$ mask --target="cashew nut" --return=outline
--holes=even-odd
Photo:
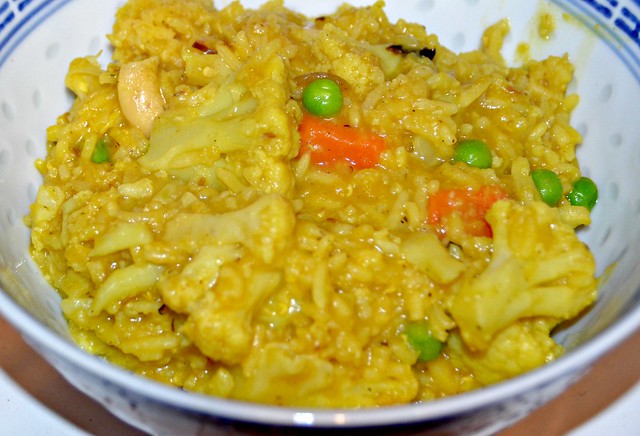
[[[158,58],[150,58],[142,61],[129,62],[121,66],[117,88],[119,101],[123,115],[132,124],[141,130],[146,137],[150,136],[152,124],[156,117],[164,111],[165,102],[160,89],[157,72]]]

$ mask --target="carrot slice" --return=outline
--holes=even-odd
[[[466,189],[455,189],[441,190],[429,197],[428,208],[428,220],[431,225],[438,226],[443,226],[451,215],[455,213],[459,214],[465,224],[465,231],[474,236],[481,236],[492,237],[492,230],[485,218],[487,212],[495,202],[509,196],[498,186],[489,185],[476,190]]]
[[[331,120],[309,115],[305,115],[299,127],[301,142],[300,155],[309,152],[313,163],[320,165],[329,165],[339,162],[344,162],[357,169],[371,168],[379,163],[381,154],[385,147],[385,142],[384,138],[371,132],[346,125],[337,124]]]

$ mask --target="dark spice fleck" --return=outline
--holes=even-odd
[[[198,50],[203,52],[205,54],[217,54],[217,50],[208,47],[204,42],[197,40],[192,45],[192,47]]]
[[[422,48],[418,53],[419,55],[423,57],[427,57],[428,59],[433,60],[436,54],[436,49],[434,48],[435,49],[424,47],[426,48]]]
[[[420,49],[414,49],[405,47],[399,44],[392,44],[388,46],[387,45],[386,50],[394,54],[406,54],[415,53],[422,57],[425,57],[431,60],[435,58],[436,53],[436,49],[434,48],[425,47]]]
[[[394,45],[390,45],[385,49],[388,51],[395,54],[401,54],[406,53],[406,52],[401,45],[397,44],[392,44]]]

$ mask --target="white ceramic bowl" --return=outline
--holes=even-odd
[[[505,58],[514,63],[517,43],[531,41],[531,55],[536,58],[568,52],[577,69],[573,90],[582,96],[572,122],[586,138],[579,152],[583,171],[598,183],[602,197],[593,212],[593,224],[580,235],[595,253],[599,274],[607,273],[596,306],[575,324],[555,336],[570,351],[555,362],[521,377],[481,390],[428,403],[368,410],[313,410],[273,407],[223,400],[181,391],[136,376],[78,349],[69,338],[59,306],[59,297],[42,279],[29,256],[29,232],[22,221],[41,181],[32,161],[44,155],[45,129],[69,106],[71,97],[64,88],[64,75],[72,58],[104,50],[103,61],[110,53],[104,35],[109,32],[119,0],[0,0],[0,287],[0,313],[19,330],[32,345],[75,386],[98,401],[123,420],[153,434],[219,433],[236,434],[269,430],[269,425],[304,427],[378,427],[397,434],[430,431],[487,434],[506,427],[559,394],[582,375],[592,363],[640,326],[640,268],[635,268],[640,256],[640,190],[636,178],[640,164],[640,3],[636,0],[557,0],[553,1],[455,0],[388,0],[387,12],[393,20],[402,17],[425,24],[444,44],[457,51],[476,49],[483,28],[506,16],[513,25],[504,50]],[[332,12],[340,1],[291,0],[284,3],[310,15]],[[548,42],[537,37],[537,17],[543,12],[555,15],[557,28]],[[369,4],[373,0],[358,0],[355,4]],[[243,1],[249,7],[261,1]]]

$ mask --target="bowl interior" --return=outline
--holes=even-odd
[[[640,255],[640,190],[635,187],[634,176],[640,164],[640,124],[635,121],[640,92],[640,47],[633,39],[634,14],[640,10],[635,1],[601,2],[609,6],[594,7],[595,2],[564,1],[546,2],[520,2],[464,0],[412,0],[400,2],[388,1],[387,10],[393,20],[404,18],[424,23],[430,32],[438,34],[445,45],[457,51],[477,48],[482,29],[501,18],[509,17],[512,27],[503,52],[509,63],[519,63],[518,44],[528,42],[532,58],[568,53],[576,68],[572,91],[580,95],[581,101],[573,117],[573,124],[585,137],[578,154],[583,172],[598,183],[601,198],[592,215],[593,224],[581,231],[580,236],[595,254],[599,274],[602,278],[597,305],[578,321],[558,332],[555,338],[569,349],[593,343],[602,332],[624,324],[624,328],[617,336],[619,340],[640,324],[640,268],[635,268]],[[7,1],[0,4],[0,187],[0,284],[6,294],[0,296],[0,312],[28,335],[38,334],[37,325],[46,325],[62,338],[69,338],[59,306],[59,296],[40,276],[29,255],[29,231],[22,222],[36,194],[41,179],[33,163],[45,154],[45,129],[70,106],[71,97],[64,87],[64,78],[68,65],[73,58],[102,51],[101,62],[108,62],[109,48],[104,35],[109,32],[114,13],[121,0],[95,2],[88,0],[34,0],[20,9]],[[294,0],[284,3],[313,16],[331,11],[342,1],[309,2]],[[557,29],[547,41],[539,37],[536,18],[542,13],[553,14]],[[602,350],[614,345],[601,343],[593,350]],[[254,0],[242,2],[251,7],[262,2]],[[218,1],[217,6],[224,6],[229,1]],[[351,3],[371,4],[364,0]],[[17,307],[26,308],[27,315]]]

